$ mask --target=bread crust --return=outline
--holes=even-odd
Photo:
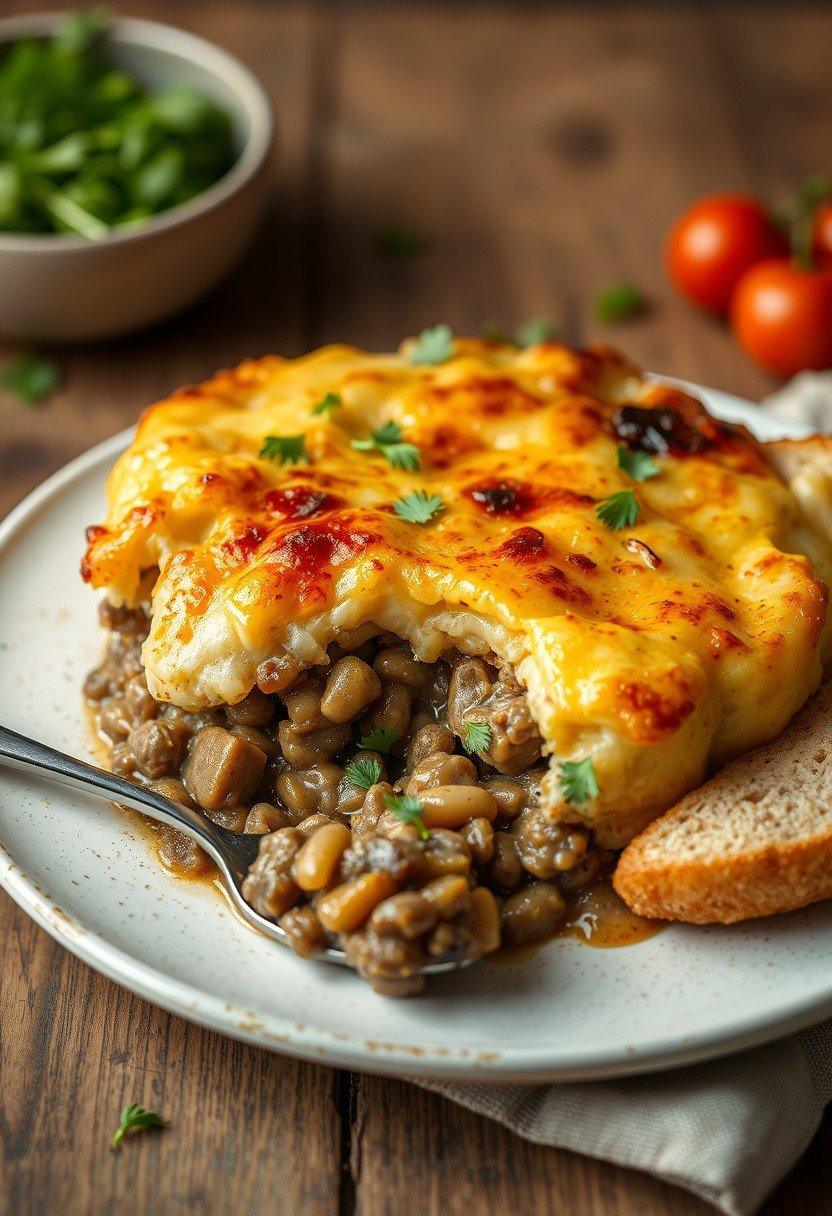
[[[632,910],[642,916],[701,924],[730,923],[789,911],[832,897],[832,684],[828,682],[778,739],[735,761],[697,791],[692,792],[635,838],[623,852],[613,878],[614,888]],[[783,809],[779,821],[776,812],[779,804]]]
[[[745,857],[658,867],[641,865],[638,848],[639,837],[624,851],[613,878],[614,888],[633,912],[648,918],[699,924],[717,923],[728,924],[794,910],[832,897],[832,834],[789,845],[772,844],[768,849]]]
[[[818,466],[827,471],[832,471],[832,436],[822,435],[812,435],[799,439],[783,439],[766,441],[761,446],[770,462],[783,479],[788,482],[808,466]]]

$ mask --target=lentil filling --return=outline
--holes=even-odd
[[[431,665],[416,660],[408,644],[383,633],[346,653],[334,642],[328,667],[307,670],[278,694],[269,695],[256,686],[242,701],[193,714],[155,700],[147,688],[140,651],[149,623],[144,611],[116,608],[104,602],[99,617],[109,636],[105,659],[86,679],[84,691],[99,733],[110,749],[113,771],[187,805],[199,805],[217,824],[261,837],[259,852],[242,889],[256,911],[281,924],[297,954],[310,958],[330,944],[343,949],[350,964],[380,993],[402,997],[419,991],[425,982],[419,971],[429,962],[477,959],[504,944],[524,945],[549,937],[566,918],[568,903],[608,861],[583,827],[554,819],[538,806],[542,744],[521,686],[500,660],[448,652]],[[162,827],[160,853],[166,866],[194,878],[212,872],[212,862],[189,837]]]

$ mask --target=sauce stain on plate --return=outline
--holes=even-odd
[[[571,896],[565,917],[554,934],[542,940],[516,947],[504,946],[486,958],[486,962],[521,964],[533,959],[542,948],[555,938],[571,937],[586,945],[601,949],[607,949],[635,945],[654,936],[667,926],[666,922],[647,919],[632,912],[615,892],[608,876],[604,876]]]

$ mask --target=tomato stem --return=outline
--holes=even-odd
[[[819,206],[832,198],[832,180],[823,174],[813,173],[804,177],[795,195],[788,200],[781,212],[788,236],[793,263],[800,269],[810,272],[816,268],[813,247],[814,215]]]

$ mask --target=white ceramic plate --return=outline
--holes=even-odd
[[[0,884],[54,938],[99,971],[170,1011],[260,1046],[338,1065],[400,1074],[478,1080],[586,1079],[646,1071],[706,1058],[776,1037],[832,1013],[832,906],[732,928],[672,927],[639,945],[617,950],[594,950],[572,939],[554,940],[523,964],[483,964],[435,983],[417,1000],[386,1001],[342,968],[305,962],[241,925],[211,889],[173,879],[160,870],[145,841],[132,836],[129,819],[105,806],[10,773],[0,773]],[[32,494],[0,527],[0,719],[9,726],[69,752],[91,754],[78,688],[101,648],[93,597],[77,576],[84,526],[103,517],[105,475],[129,436],[121,434],[78,459]],[[721,415],[748,421],[762,437],[773,436],[775,427],[738,399],[711,392],[706,397]]]

